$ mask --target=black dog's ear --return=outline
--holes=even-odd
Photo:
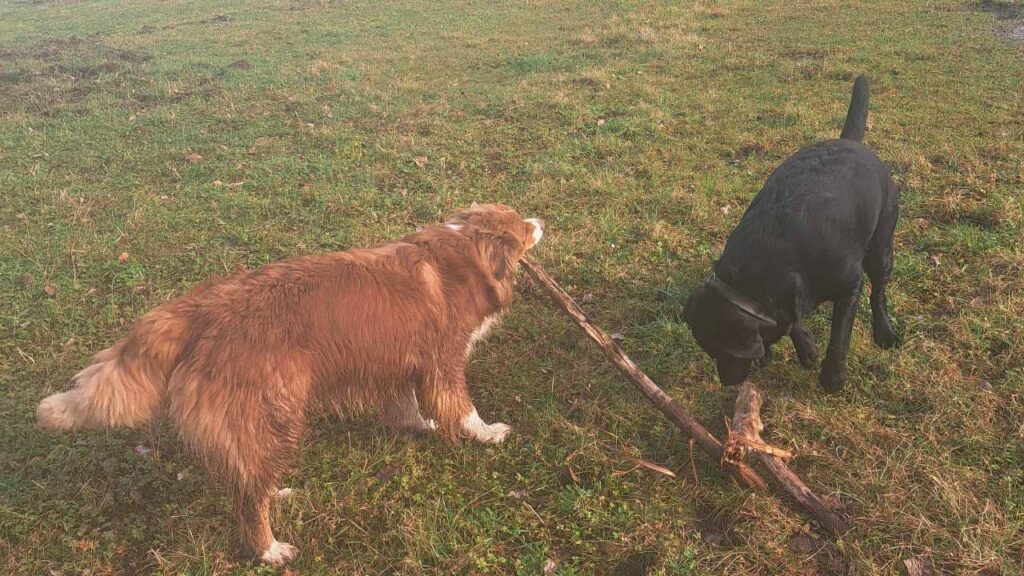
[[[699,284],[693,288],[689,294],[682,308],[684,322],[693,326],[692,320],[696,311],[695,308],[700,300],[705,289],[704,284]]]
[[[723,351],[732,357],[744,359],[759,359],[764,357],[765,351],[763,340],[758,330],[756,328],[752,330],[745,330],[741,333],[737,333],[722,343]]]

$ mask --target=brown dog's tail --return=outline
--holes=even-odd
[[[185,319],[169,310],[158,308],[138,321],[126,339],[96,354],[91,364],[72,377],[73,389],[46,397],[39,405],[36,413],[38,426],[49,429],[72,429],[90,427],[133,427],[148,421],[160,406],[165,395],[167,379],[177,362],[182,346],[182,339],[187,325]]]
[[[862,141],[865,133],[867,120],[869,94],[867,78],[862,74],[856,80],[854,84],[852,97],[847,116],[841,134],[840,138],[860,142]]]

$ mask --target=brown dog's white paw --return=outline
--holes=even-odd
[[[504,423],[499,422],[487,426],[487,429],[485,433],[477,438],[480,441],[486,443],[499,444],[503,442],[511,432],[511,427]]]
[[[281,542],[274,540],[270,546],[262,553],[260,557],[263,562],[269,565],[277,567],[283,566],[293,560],[298,554],[298,548],[290,544]]]
[[[470,414],[463,418],[461,425],[463,433],[467,436],[483,443],[498,444],[502,443],[511,431],[511,427],[506,424],[498,422],[490,425],[484,422],[480,417],[475,408]]]

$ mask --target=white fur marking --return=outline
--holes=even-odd
[[[262,561],[273,566],[281,566],[291,561],[298,554],[298,549],[294,546],[274,540],[270,546],[260,555]]]
[[[444,226],[452,230],[459,231],[463,229],[463,226],[459,224],[449,223],[448,223]]]
[[[490,425],[486,424],[480,417],[475,407],[473,411],[462,419],[461,424],[462,431],[468,436],[473,438],[483,443],[499,444],[502,443],[511,431],[511,427],[501,422]]]
[[[543,235],[543,230],[539,219],[530,218],[532,219],[526,219],[525,221],[533,226],[533,230],[532,234],[533,238],[533,246],[539,243]]]
[[[51,395],[40,402],[37,409],[37,424],[42,428],[54,430],[71,429],[76,426],[77,420],[72,412],[74,399],[80,392],[76,390]]]
[[[479,327],[476,328],[470,335],[467,345],[466,355],[467,357],[471,354],[476,343],[485,338],[493,327],[500,321],[500,315],[495,314],[485,318]]]

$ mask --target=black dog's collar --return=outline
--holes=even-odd
[[[768,323],[772,326],[776,325],[775,320],[770,317],[759,303],[745,296],[740,292],[727,284],[713,273],[707,280],[706,284],[717,291],[731,303],[744,312],[764,322]]]

